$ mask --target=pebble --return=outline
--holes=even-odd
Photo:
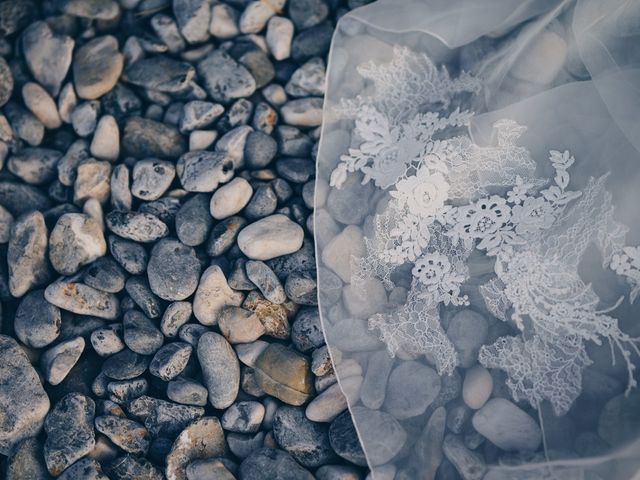
[[[186,46],[185,41],[179,31],[176,23],[173,18],[167,15],[159,13],[153,16],[150,21],[151,26],[160,39],[167,47],[170,52],[176,54],[185,50]],[[135,47],[131,46],[132,52],[130,62],[127,53],[127,45],[125,42],[125,64],[127,65],[135,62],[140,56],[136,55],[139,44]]]
[[[152,321],[140,312],[134,310],[130,310],[124,313],[123,325],[124,329],[123,334],[123,338],[124,342],[132,351],[141,355],[153,355],[163,345],[163,336]]]
[[[320,98],[305,98],[299,99],[291,100],[281,107],[280,111],[285,123],[298,127],[316,127],[322,124],[322,116],[323,100]]]
[[[250,220],[257,220],[268,216],[274,213],[277,207],[278,201],[277,197],[273,189],[270,185],[259,185],[256,190],[252,198],[244,210],[244,216]]]
[[[109,162],[95,160],[90,158],[81,162],[77,168],[77,176],[74,183],[74,203],[81,204],[93,197],[102,204],[107,202],[110,192],[110,186],[111,166]]]
[[[488,330],[488,324],[485,318],[481,315],[471,310],[466,309],[459,312],[452,318],[446,331],[447,335],[456,349],[458,356],[460,366],[467,369],[477,363],[479,349],[486,341]]]
[[[218,137],[218,132],[215,130],[195,130],[190,133],[189,138],[189,151],[206,150],[210,148]]]
[[[92,458],[88,458],[84,457],[76,462],[68,468],[57,478],[60,480],[109,480],[109,478],[105,475],[99,462]]]
[[[285,87],[286,93],[294,97],[319,96],[323,96],[325,92],[325,86],[326,70],[324,60],[319,57],[314,57],[306,62],[294,72]]]
[[[196,291],[193,303],[193,313],[197,320],[204,325],[216,325],[221,309],[226,306],[240,306],[243,299],[242,293],[232,290],[228,285],[227,280],[220,266],[214,265],[205,270],[200,278],[200,282]]]
[[[194,421],[189,425],[179,434],[166,458],[166,468],[165,472],[167,480],[187,480],[186,471],[188,464],[196,460],[209,458],[224,455],[225,451],[225,441],[224,434],[219,421],[216,417],[204,417]]]
[[[161,330],[165,337],[171,338],[176,336],[180,327],[187,323],[191,317],[192,313],[192,306],[190,302],[184,301],[178,301],[170,304],[164,311],[160,325]]]
[[[151,290],[162,299],[170,301],[177,301],[184,300],[189,297],[195,292],[198,285],[200,270],[200,263],[193,248],[185,245],[176,240],[170,239],[163,239],[154,245],[148,264],[147,273]]]
[[[14,222],[14,218],[12,214],[6,209],[0,205],[0,244],[4,244],[8,243],[10,239],[11,229]]]
[[[367,458],[373,466],[383,465],[395,457],[402,448],[408,437],[406,432],[399,422],[391,414],[377,410],[371,410],[365,407],[359,406],[355,406],[351,411],[354,417],[354,421],[357,425],[362,438],[379,438],[384,439],[384,442],[375,442],[367,445]]]
[[[167,225],[157,217],[149,213],[112,211],[107,214],[105,218],[108,229],[119,236],[137,242],[146,243],[153,242],[169,234]]]
[[[298,30],[302,30],[317,25],[325,20],[329,14],[329,8],[328,3],[324,0],[289,0],[288,5],[288,12],[291,18]]]
[[[98,159],[107,160],[113,162],[117,160],[120,154],[120,134],[118,125],[116,119],[111,115],[103,115],[98,122],[90,146],[91,155]]]
[[[134,399],[146,394],[149,388],[148,381],[144,378],[137,378],[137,379],[109,382],[107,385],[107,390],[109,394],[109,399],[116,403],[125,405],[126,404]]]
[[[143,246],[137,243],[111,235],[108,238],[109,251],[116,261],[129,273],[133,275],[138,275],[143,273],[146,269],[148,259],[148,255]]]
[[[65,35],[55,35],[45,21],[37,21],[26,28],[22,34],[22,46],[26,63],[35,80],[47,90],[54,98],[58,94],[71,64],[73,51],[75,43],[73,39]]]
[[[72,112],[77,105],[77,96],[73,87],[73,82],[68,82],[62,89],[59,94],[57,102],[59,115],[63,122],[70,124],[71,122],[71,116]]]
[[[309,399],[313,390],[308,358],[291,349],[279,344],[271,344],[257,357],[255,368],[257,382],[262,390],[284,402],[296,406],[301,405]]]
[[[197,348],[197,355],[202,371],[203,379],[209,393],[209,401],[214,408],[221,409],[229,407],[235,400],[238,394],[240,379],[240,369],[237,357],[231,346],[223,336],[213,332],[206,332],[200,338]]]
[[[40,441],[34,437],[25,440],[18,444],[8,457],[6,463],[6,480],[44,479],[48,477],[48,473],[44,462],[43,451],[43,447]]]
[[[113,20],[117,18],[120,13],[120,9],[117,2],[113,0],[66,0],[62,9],[65,14],[93,20]]]
[[[355,428],[350,411],[345,411],[336,418],[331,424],[329,430],[329,439],[332,449],[342,458],[356,465],[363,466],[367,466],[367,460],[364,452],[358,438],[358,434]],[[377,435],[373,438],[384,438]]]
[[[260,131],[253,131],[248,134],[244,148],[244,157],[247,167],[251,169],[259,169],[267,167],[275,157],[278,151],[277,142],[270,136]]]
[[[7,165],[9,171],[27,183],[37,185],[50,182],[56,177],[56,165],[61,157],[61,153],[56,150],[37,148],[27,148],[22,150],[17,154],[10,156]]]
[[[0,107],[4,106],[8,101],[10,99],[13,92],[14,85],[14,81],[12,72],[4,57],[0,57]]]
[[[270,302],[254,291],[249,293],[243,304],[244,307],[254,312],[264,327],[266,334],[272,337],[282,339],[288,339],[290,334],[289,318],[295,312],[295,308],[292,308],[290,303],[279,305]]]
[[[335,383],[322,392],[310,402],[305,411],[306,418],[314,422],[331,422],[340,414],[347,409],[348,403],[345,394],[349,397],[349,401],[353,404],[357,401],[363,380],[362,376],[356,375],[341,379],[341,384]]]
[[[221,309],[219,313],[218,324],[220,331],[231,344],[244,343],[249,343],[256,340],[265,333],[265,329],[257,315],[250,311],[240,307],[230,306],[226,306]]]
[[[40,360],[45,379],[50,385],[58,385],[65,379],[73,367],[75,366],[84,350],[85,346],[85,341],[81,336],[76,338],[62,342],[52,347],[45,351]]]
[[[294,31],[294,26],[290,19],[282,17],[276,16],[269,19],[268,24],[267,23],[266,41],[272,56],[279,61],[284,60],[289,58],[291,54],[291,47]]]
[[[333,28],[330,22],[326,21],[317,25],[303,30],[295,36],[292,45],[292,56],[293,60],[300,62],[315,56],[325,55],[329,49],[333,32]]]
[[[92,263],[84,272],[82,279],[85,284],[100,290],[111,293],[117,293],[124,290],[126,278],[124,270],[110,257],[101,257]]]
[[[257,221],[244,228],[238,236],[238,245],[241,251],[249,258],[255,260],[267,260],[284,255],[288,255],[297,251],[301,248],[304,236],[304,232],[302,228],[284,215],[276,214]]]
[[[492,398],[472,416],[472,423],[475,430],[501,449],[508,451],[535,451],[541,443],[542,437],[540,428],[535,420],[528,414],[507,399],[501,398]]]
[[[316,274],[309,272],[294,272],[288,276],[285,285],[285,291],[288,298],[300,305],[317,305],[318,301],[318,296]]]
[[[237,36],[240,32],[238,26],[238,19],[239,13],[235,9],[228,5],[224,4],[218,4],[213,6],[211,13],[211,21],[209,31],[216,38],[224,40]]]
[[[131,479],[142,480],[163,480],[163,475],[153,464],[146,459],[132,456],[127,454],[119,457],[113,461],[109,467],[109,474],[116,480],[127,480]]]
[[[44,423],[44,429],[46,433],[46,438],[44,446],[44,456],[49,473],[54,476],[59,476],[64,470],[75,462],[91,452],[95,446],[95,435],[93,426],[95,411],[95,404],[92,399],[75,391],[66,395],[57,403],[49,413]]]
[[[192,43],[199,43],[207,41],[209,36],[209,29],[211,18],[211,8],[209,0],[173,0],[173,10],[180,32],[187,42]]]
[[[138,354],[126,348],[119,335],[109,350],[116,351],[108,357],[102,365],[102,371],[108,378],[116,380],[131,380],[143,374],[149,366],[149,357]],[[99,338],[100,334],[99,332],[97,340],[103,344],[107,343]],[[91,337],[93,345],[94,338],[93,333]],[[107,328],[103,331],[109,331]]]
[[[208,398],[208,390],[202,385],[192,380],[183,377],[179,377],[170,381],[167,386],[167,397],[171,400],[185,405],[206,406]]]
[[[176,165],[176,170],[181,183],[184,189],[190,192],[212,192],[217,189],[219,184],[228,182],[233,177],[234,169],[233,161],[223,152],[197,151],[187,153],[180,157]]]
[[[150,289],[147,279],[142,276],[132,276],[125,282],[125,291],[129,294],[131,301],[135,303],[149,318],[158,318],[162,312],[162,306],[161,301]],[[128,309],[134,308],[133,303],[129,302]]]
[[[487,467],[482,457],[479,453],[472,451],[467,448],[459,437],[451,434],[447,434],[444,439],[443,448],[444,454],[464,480],[482,480],[487,472]]]
[[[54,269],[62,275],[73,275],[82,267],[105,255],[107,251],[107,247],[101,225],[94,219],[84,214],[76,213],[66,213],[59,218],[51,233],[49,241],[49,258]]]
[[[317,308],[306,308],[299,311],[292,326],[291,338],[292,342],[296,349],[304,353],[308,352],[323,345],[324,343],[324,337],[319,312]]]
[[[22,94],[23,100],[26,106],[43,125],[48,129],[55,129],[60,127],[62,123],[55,102],[48,92],[38,84],[33,82],[29,82],[22,86]]]
[[[45,300],[44,294],[44,290],[35,290],[25,294],[16,311],[13,324],[16,335],[21,342],[30,347],[37,348],[42,348],[50,344],[56,340],[60,334],[61,318],[61,313],[59,309]]]
[[[254,433],[258,431],[264,417],[265,412],[265,408],[261,403],[254,401],[241,401],[233,404],[226,410],[221,419],[221,424],[223,429],[228,431],[240,433]]]
[[[202,60],[198,63],[197,68],[199,76],[203,79],[204,86],[207,91],[214,101],[225,104],[229,103],[233,100],[244,97],[250,97],[254,92],[256,88],[256,81],[247,68],[237,63],[230,55],[219,49],[210,53]]]
[[[264,297],[269,301],[275,304],[283,304],[287,299],[284,289],[275,273],[264,262],[251,260],[246,262],[245,267],[246,274],[249,280],[256,285]]]
[[[224,107],[222,105],[205,101],[195,100],[185,104],[182,117],[180,120],[180,131],[184,133],[208,127],[211,125],[221,116],[224,111]]]
[[[46,256],[48,241],[47,229],[42,213],[35,211],[16,219],[11,230],[11,236],[9,240],[7,252],[7,259],[9,283],[9,288],[11,295],[17,298],[21,297],[32,288],[43,284],[48,280],[50,272]]]
[[[480,409],[487,401],[490,397],[493,389],[493,378],[487,369],[481,366],[477,365],[467,370],[465,376],[462,388],[462,394],[464,402],[471,408],[475,410]]]
[[[25,352],[13,338],[0,334],[0,382],[4,386],[0,390],[0,442],[0,454],[8,455],[18,443],[24,439],[36,436],[41,429],[50,406],[49,398],[43,387],[36,371],[32,366]]]
[[[186,367],[191,355],[192,349],[191,345],[181,342],[174,342],[166,345],[159,349],[155,354],[150,364],[149,369],[150,373],[165,381],[170,381],[180,374]]]
[[[171,160],[185,153],[186,149],[186,145],[185,141],[176,128],[154,120],[150,119],[133,116],[126,120],[122,142],[122,146],[125,153],[137,158],[143,158],[154,157]]]
[[[76,106],[71,113],[71,124],[76,134],[81,137],[86,137],[92,134],[95,130],[99,113],[100,104],[96,101],[87,101]]]
[[[175,175],[175,168],[172,162],[164,160],[147,159],[136,162],[133,169],[131,191],[134,197],[144,200],[151,201],[156,200],[164,194],[171,184]]]
[[[638,407],[640,404],[640,395],[637,391],[633,391],[627,395],[620,394],[613,397],[606,402],[600,413],[597,426],[597,431],[601,438],[614,447],[624,445],[631,441],[635,440],[640,424],[640,418],[638,414]]]
[[[369,213],[370,204],[369,201],[373,193],[373,186],[371,182],[362,185],[360,175],[349,175],[343,185],[340,189],[331,189],[327,198],[327,210],[336,221],[349,225],[357,225],[361,224]]]
[[[241,211],[248,203],[253,193],[253,189],[247,180],[237,176],[235,179],[217,189],[213,195],[210,202],[210,208],[211,216],[217,220],[222,220],[231,216]]]
[[[127,405],[127,409],[130,414],[143,422],[152,437],[157,438],[174,438],[190,423],[204,415],[204,408],[182,405],[164,400],[150,397],[145,395],[141,395],[134,399]]]
[[[100,416],[95,418],[95,426],[97,431],[107,436],[113,443],[126,452],[133,454],[142,455],[146,454],[149,448],[150,440],[149,433],[144,426],[132,420],[112,415]]]
[[[239,468],[239,476],[244,480],[261,480],[265,478],[276,478],[280,480],[313,480],[314,478],[310,472],[298,464],[288,453],[281,450],[269,448],[264,448],[254,451],[244,459]]]
[[[118,42],[116,38],[110,35],[94,38],[82,46],[75,52],[73,64],[73,72],[75,91],[80,98],[91,100],[98,99],[111,90],[116,84],[123,70],[124,60],[118,49]]]
[[[175,221],[176,234],[183,244],[194,247],[200,245],[205,242],[213,224],[213,220],[209,212],[209,205],[210,201],[207,195],[203,194],[196,194],[184,203],[176,214]]]
[[[195,75],[195,71],[194,67],[187,63],[178,61],[162,55],[139,59],[128,66],[124,73],[123,77],[127,82],[147,89],[156,92],[172,93],[184,91],[189,86]]]

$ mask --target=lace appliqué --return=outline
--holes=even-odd
[[[494,277],[479,288],[488,310],[499,320],[513,322],[521,334],[503,337],[480,349],[479,360],[486,367],[503,369],[508,375],[507,384],[514,398],[528,400],[535,409],[546,399],[558,415],[566,413],[581,391],[582,372],[591,362],[586,352],[586,342],[607,342],[623,355],[629,375],[628,388],[636,386],[631,353],[639,354],[638,341],[620,330],[617,320],[608,314],[620,304],[604,308],[594,290],[578,275],[578,266],[590,244],[598,247],[604,266],[623,276],[631,286],[630,301],[634,301],[640,291],[640,248],[623,246],[627,229],[615,221],[611,197],[603,187],[607,176],[590,180],[582,191],[571,191],[569,170],[576,161],[569,151],[550,151],[549,160],[555,172],[551,180],[536,177],[536,163],[525,148],[516,144],[526,128],[507,118],[495,123],[491,145],[476,145],[467,131],[473,113],[461,108],[465,97],[479,92],[480,82],[465,73],[452,80],[446,70],[440,70],[425,56],[403,48],[395,48],[393,61],[385,65],[365,64],[358,71],[373,83],[374,95],[343,101],[336,113],[354,121],[353,144],[331,175],[331,185],[340,188],[350,172],[364,173],[364,183],[371,181],[390,195],[385,209],[373,219],[373,234],[365,239],[366,255],[352,261],[352,284],[356,286],[371,278],[380,279],[388,290],[394,289],[394,274],[411,273],[412,280],[405,304],[369,318],[369,328],[378,330],[392,355],[400,350],[414,355],[425,354],[441,374],[451,373],[458,363],[456,351],[439,322],[442,307],[468,305],[470,300],[460,292],[470,275],[467,262],[474,249],[495,258]]]

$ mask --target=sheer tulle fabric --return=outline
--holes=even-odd
[[[324,124],[319,152],[315,223],[321,313],[327,341],[374,479],[448,478],[446,469],[467,469],[462,478],[494,479],[574,478],[631,479],[640,469],[640,423],[629,412],[640,409],[640,394],[636,387],[639,302],[633,303],[640,283],[640,229],[638,218],[640,167],[640,1],[458,0],[380,0],[350,13],[339,24],[330,55]],[[507,398],[537,422],[543,440],[534,446],[503,449],[482,437],[471,427],[474,411],[462,403],[460,389],[465,375],[480,363],[493,373],[493,397]],[[460,349],[449,323],[460,310],[470,310],[491,319],[483,344],[470,356]],[[625,399],[616,414],[632,430],[610,438],[597,418],[615,395]],[[583,386],[594,378],[607,378],[623,389],[599,397]],[[499,226],[485,230],[487,217]]]

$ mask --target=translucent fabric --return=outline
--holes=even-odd
[[[639,349],[640,233],[638,210],[640,199],[640,1],[380,0],[345,15],[338,25],[330,55],[323,128],[318,157],[315,224],[321,317],[337,374],[364,450],[364,457],[375,479],[640,479],[640,393],[636,382]]]

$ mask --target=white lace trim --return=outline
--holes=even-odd
[[[629,374],[628,389],[636,386],[631,352],[639,353],[638,340],[623,333],[609,311],[600,308],[600,298],[578,275],[578,266],[588,246],[596,245],[605,265],[624,277],[631,286],[630,301],[634,301],[640,291],[640,247],[624,247],[627,228],[615,221],[611,196],[604,188],[606,176],[590,180],[582,191],[569,191],[570,168],[576,161],[569,151],[550,151],[549,160],[555,172],[551,180],[536,177],[536,164],[526,149],[516,144],[525,128],[506,118],[495,123],[493,145],[480,147],[470,139],[467,128],[473,113],[461,108],[466,96],[480,92],[480,82],[466,73],[452,80],[445,69],[439,70],[427,56],[396,47],[393,60],[385,65],[369,63],[359,68],[360,74],[374,83],[374,95],[342,101],[337,114],[354,120],[353,144],[331,175],[331,185],[340,188],[349,173],[358,171],[391,196],[386,209],[374,219],[374,236],[365,240],[366,256],[352,261],[352,283],[356,285],[370,278],[379,278],[388,290],[393,288],[392,274],[401,267],[409,265],[413,278],[406,303],[395,311],[376,314],[369,321],[370,329],[377,329],[392,355],[401,350],[414,354],[427,354],[441,374],[451,373],[457,364],[456,351],[439,323],[441,305],[467,305],[469,300],[460,290],[469,278],[468,258],[475,249],[495,259],[495,276],[479,289],[488,310],[500,320],[514,322],[522,335],[502,338],[480,349],[479,360],[484,366],[503,369],[508,375],[508,385],[515,399],[526,399],[535,407],[547,399],[557,414],[565,414],[581,391],[582,370],[591,363],[585,349],[588,340],[599,344],[606,340],[623,354]]]

